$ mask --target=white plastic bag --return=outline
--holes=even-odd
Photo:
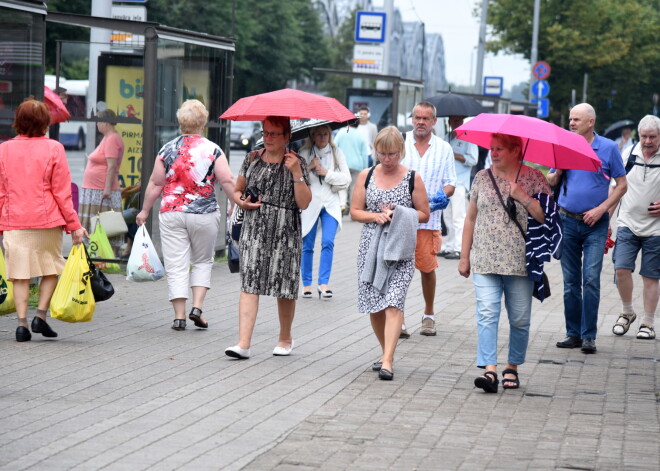
[[[143,225],[138,228],[135,236],[126,269],[127,275],[127,280],[139,282],[146,281],[155,281],[161,279],[165,274],[164,268],[153,245],[152,241],[145,226]]]

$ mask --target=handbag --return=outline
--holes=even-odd
[[[345,183],[347,184],[339,185],[330,185],[332,193],[337,193],[341,191],[347,190],[349,187],[349,183]],[[340,171],[335,154],[334,148],[332,148],[333,161],[334,163],[335,171]]]
[[[114,293],[114,289],[111,283],[102,271],[100,271],[92,261],[85,245],[83,244],[89,267],[89,271],[90,275],[89,279],[93,295],[96,302],[98,302],[110,299]]]
[[[515,207],[513,202],[508,206],[505,204],[492,172],[490,168],[487,171],[491,179],[494,188],[505,211],[512,221],[515,223],[524,239],[526,239],[525,232],[516,218],[515,211]],[[543,291],[544,299],[551,296],[549,280],[545,272],[543,272],[541,282],[543,285]],[[538,282],[536,282],[532,294],[534,298],[542,300],[537,291],[536,287]]]
[[[230,219],[231,231],[231,240],[238,242],[240,238],[240,235],[244,218],[244,210],[236,205]]]
[[[227,242],[228,264],[229,269],[231,273],[236,273],[240,271],[240,263],[239,252],[235,242],[229,237]]]
[[[96,228],[97,224],[99,223],[104,227],[107,237],[114,237],[128,233],[128,228],[122,212],[111,210],[110,211],[100,212],[96,216],[92,218],[92,227]]]

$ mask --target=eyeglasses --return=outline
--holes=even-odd
[[[275,137],[279,136],[284,135],[284,132],[275,132],[265,131],[261,131],[261,136],[264,137]]]
[[[400,155],[400,153],[383,153],[377,152],[377,156],[379,159],[383,159],[387,158],[392,159],[398,159]]]

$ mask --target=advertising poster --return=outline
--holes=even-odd
[[[106,69],[105,96],[107,108],[113,110],[118,116],[126,118],[133,117],[143,120],[143,67],[107,65]],[[124,153],[119,174],[120,184],[122,188],[136,184],[141,176],[142,144],[142,124],[135,124],[119,123],[116,127],[124,143]]]

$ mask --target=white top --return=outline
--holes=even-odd
[[[472,167],[476,165],[478,161],[478,148],[475,144],[456,138],[448,140],[454,153],[463,155],[465,159],[465,162],[461,162],[455,159],[455,164],[457,183],[463,186],[467,192],[470,188],[470,178]]]
[[[365,137],[367,141],[369,148],[369,154],[373,156],[374,150],[373,145],[377,135],[378,131],[376,125],[370,122],[365,123],[367,124],[359,124],[357,128]]]
[[[314,171],[309,171],[309,176],[312,199],[307,209],[301,211],[302,231],[302,237],[306,236],[317,222],[320,213],[323,208],[338,222],[338,231],[342,229],[342,221],[339,194],[332,191],[331,185],[348,185],[351,181],[351,175],[344,156],[340,148],[335,147],[335,155],[333,159],[332,147],[328,144],[325,148],[320,149],[314,145],[311,149],[305,148],[301,149],[299,153],[309,165],[314,155],[318,156],[322,166],[328,170],[327,174],[321,179]]]
[[[428,196],[432,197],[441,189],[448,185],[456,187],[456,174],[454,162],[454,155],[451,146],[437,135],[432,135],[429,147],[423,156],[420,156],[415,146],[414,132],[409,130],[406,134],[405,147],[405,156],[401,164],[419,173],[424,183]],[[433,211],[428,222],[419,224],[419,229],[441,230],[441,211]]]
[[[648,207],[650,203],[660,201],[660,168],[652,168],[635,165],[626,176],[627,182],[627,191],[621,199],[619,212],[617,218],[618,227],[626,227],[639,237],[660,236],[660,218],[648,216]],[[625,165],[631,152],[637,156],[636,162],[644,164],[640,143],[623,151],[623,161]],[[645,163],[647,164],[660,165],[660,150]]]

